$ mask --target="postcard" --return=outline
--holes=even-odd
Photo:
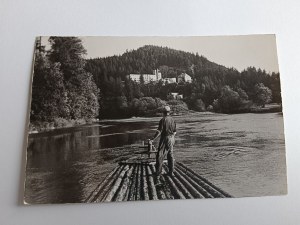
[[[144,37],[44,36],[36,38],[32,79],[30,118],[28,126],[27,158],[24,203],[29,204],[110,202],[149,200],[227,198],[280,195],[287,194],[286,157],[281,94],[280,75],[278,64],[275,35],[242,35],[238,36]]]

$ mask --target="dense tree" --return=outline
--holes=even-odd
[[[248,100],[248,96],[246,92],[241,88],[239,88],[238,87],[237,92],[239,95],[242,101],[243,100]]]
[[[64,83],[67,90],[68,105],[70,113],[70,118],[74,119],[85,118],[89,119],[98,116],[99,106],[98,99],[99,91],[96,85],[95,85],[93,76],[84,69],[86,61],[84,58],[86,51],[83,46],[80,38],[74,37],[50,37],[49,41],[51,45],[51,48],[48,54],[50,60],[54,63],[59,62],[61,65],[61,70],[64,76]]]
[[[31,114],[31,120],[50,121],[57,117],[64,117],[69,115],[67,104],[66,92],[63,81],[63,75],[60,69],[60,63],[51,63],[44,54],[38,52],[35,59],[32,89]]]
[[[82,44],[82,40],[76,37],[51,37],[50,36],[49,41],[51,45],[51,48],[48,54],[49,56],[50,61],[54,62],[58,62],[61,63],[61,69],[64,75],[65,79],[66,80],[67,80],[78,73],[78,70],[82,70],[84,67],[86,62],[83,56],[87,53]]]
[[[267,103],[271,102],[272,98],[272,91],[267,87],[265,87],[263,83],[258,83],[260,84],[256,84],[254,90],[255,96],[254,100],[256,103],[264,108]]]
[[[39,121],[54,121],[55,119],[60,117],[66,119],[90,119],[96,117],[99,111],[99,90],[95,84],[93,75],[85,70],[84,68],[86,60],[84,58],[85,51],[79,38],[71,37],[50,37],[49,40],[51,47],[47,53],[45,49],[40,47],[41,42],[37,42],[36,53],[36,58],[34,68],[32,103],[31,119]]]
[[[271,89],[272,93],[272,101],[276,103],[280,103],[282,102],[281,95],[280,78],[280,77],[279,73],[274,73],[274,71],[271,75],[271,76],[266,77],[268,78],[267,82],[265,82],[265,85]]]
[[[206,108],[204,102],[200,99],[196,99],[194,103],[194,109],[197,111],[201,112],[206,111]]]
[[[187,112],[189,109],[186,103],[181,100],[171,100],[166,103],[171,107],[171,109],[174,114],[178,114]]]
[[[139,99],[135,98],[135,100],[134,98],[130,104],[131,112],[133,116],[153,116],[158,115],[162,113],[163,106],[167,105],[166,104],[166,102],[158,98],[147,97],[143,97]]]
[[[239,95],[238,92],[234,91],[228,86],[224,86],[222,89],[220,98],[219,99],[219,104],[221,108],[222,112],[228,113],[237,111],[238,109],[241,105],[241,100]]]
[[[92,74],[82,71],[82,72],[73,76],[66,84],[68,101],[67,101],[70,113],[71,119],[77,119],[84,118],[89,119],[94,118],[98,116],[99,108],[98,97],[99,91],[93,80]]]

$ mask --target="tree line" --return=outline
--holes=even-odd
[[[50,49],[46,50],[39,39],[36,44],[33,81],[32,85],[31,122],[44,121],[53,123],[57,126],[66,121],[87,121],[96,118],[115,118],[137,116],[151,116],[160,115],[162,107],[167,104],[172,106],[174,112],[178,113],[190,110],[201,111],[212,111],[229,113],[244,112],[254,105],[262,107],[268,102],[281,103],[280,78],[279,73],[269,73],[260,69],[250,67],[241,72],[233,68],[227,68],[210,61],[206,58],[197,54],[162,47],[147,45],[136,50],[126,51],[123,55],[91,59],[85,59],[86,50],[83,46],[81,39],[74,37],[49,37]],[[163,77],[176,77],[184,72],[190,75],[193,79],[193,83],[167,83],[160,81],[147,83],[137,83],[125,77],[130,73],[147,74],[158,68],[161,72]],[[169,97],[172,91],[183,95],[183,100],[175,100]]]
[[[100,101],[102,117],[110,117],[131,116],[140,115],[132,104],[134,98],[136,106],[136,101],[145,97],[158,98],[163,101],[168,101],[168,94],[171,92],[177,92],[185,97],[183,100],[190,110],[203,111],[209,110],[228,113],[245,112],[254,105],[260,107],[264,107],[266,103],[274,102],[280,104],[281,102],[280,79],[279,73],[268,73],[264,70],[258,69],[254,67],[250,67],[241,72],[233,68],[227,68],[210,61],[206,58],[197,54],[176,50],[165,47],[147,45],[136,50],[128,51],[121,55],[87,60],[86,70],[93,74],[96,84],[101,90],[102,97]],[[193,79],[193,83],[174,83],[152,82],[145,84],[143,82],[137,83],[127,79],[126,75],[133,73],[142,74],[148,74],[157,68],[162,72],[163,78],[170,77],[176,77],[184,72],[190,75]]]

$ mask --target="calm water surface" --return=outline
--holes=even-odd
[[[174,117],[177,123],[178,129],[175,147],[175,154],[176,160],[180,161],[235,197],[250,196],[275,195],[286,193],[286,172],[283,121],[282,115],[276,113],[260,114],[238,114],[234,115],[214,114],[204,114],[198,113],[183,117]],[[25,198],[28,203],[60,203],[83,202],[91,192],[117,164],[121,160],[127,159],[133,156],[141,142],[153,136],[158,124],[159,118],[137,118],[113,121],[106,121],[91,125],[57,130],[38,134],[29,134],[27,161],[27,172]]]

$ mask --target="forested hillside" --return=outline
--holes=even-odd
[[[173,92],[177,92],[184,95],[183,101],[188,105],[189,109],[200,111],[211,110],[223,112],[240,112],[245,111],[255,103],[259,106],[263,106],[267,103],[272,102],[281,103],[279,72],[270,74],[263,70],[251,67],[241,72],[233,68],[227,68],[210,61],[203,56],[187,52],[172,49],[165,47],[147,45],[136,50],[128,51],[119,56],[91,59],[87,60],[86,70],[93,74],[95,82],[101,91],[100,105],[102,110],[101,116],[106,117],[111,116],[116,117],[121,116],[140,115],[137,111],[147,108],[142,101],[138,105],[136,110],[131,104],[133,99],[140,99],[144,97],[158,98],[162,100],[168,100],[168,93]],[[133,73],[140,73],[138,74],[150,73],[157,68],[162,72],[162,77],[176,77],[184,71],[193,78],[193,83],[177,84],[167,84],[165,85],[161,82],[145,84],[138,84],[130,80],[126,79],[126,75]]]

